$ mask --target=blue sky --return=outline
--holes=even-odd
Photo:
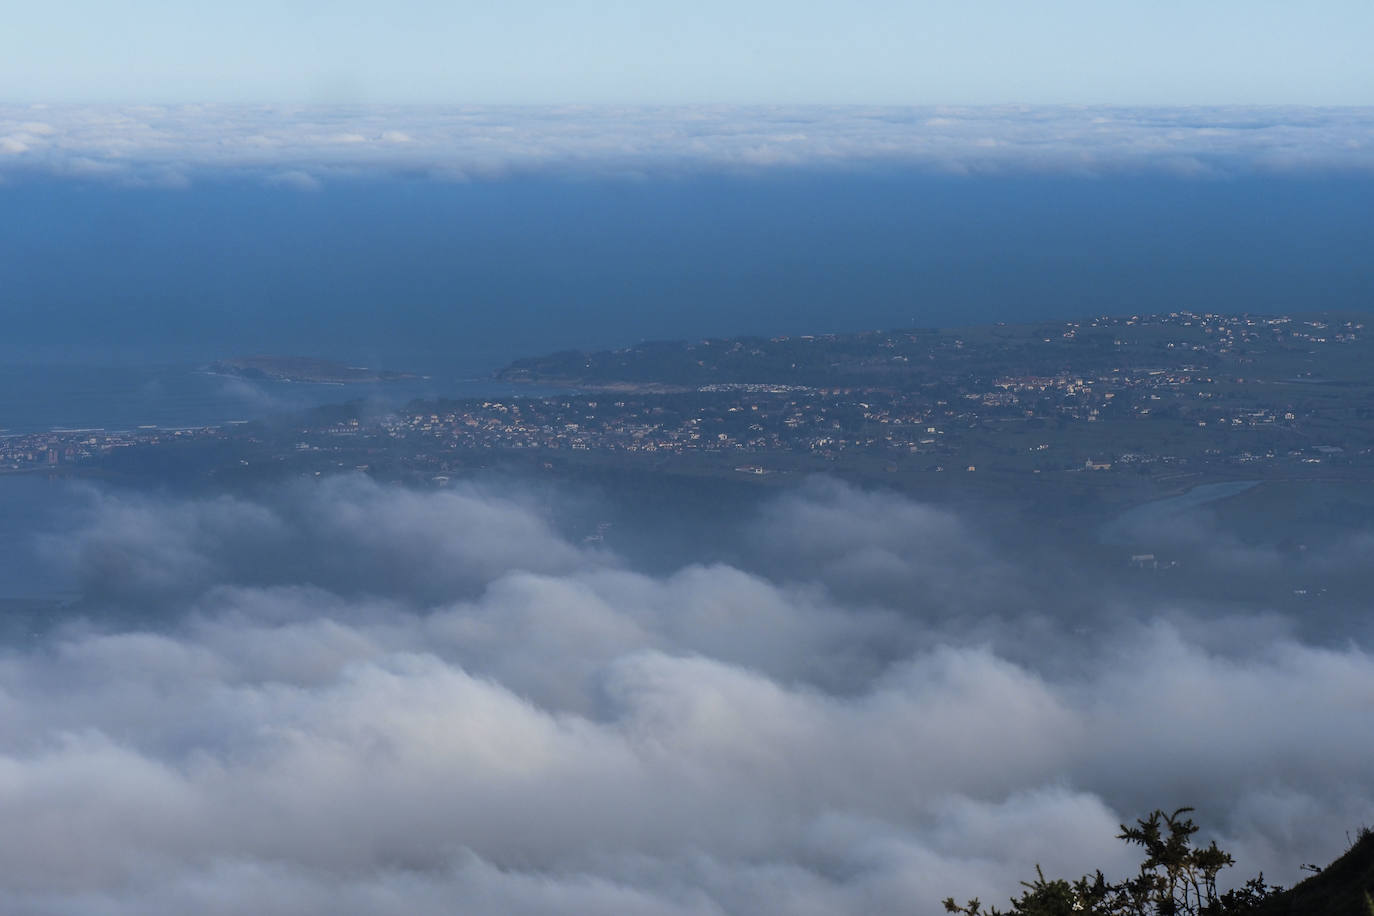
[[[248,0],[231,3],[187,3],[182,0],[73,0],[10,5],[0,37],[0,101],[154,102],[483,103],[513,104],[583,103],[1076,104],[1145,105],[1243,104],[1361,105],[1374,103],[1374,59],[1367,42],[1374,29],[1374,5],[1365,0],[1330,0],[1305,4],[1267,0],[1050,0],[1034,3],[1005,0],[822,2],[779,0],[660,2],[604,0],[507,0],[503,2]]]

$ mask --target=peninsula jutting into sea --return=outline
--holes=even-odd
[[[1116,486],[1296,476],[1363,480],[1374,473],[1374,387],[1366,371],[1374,355],[1361,318],[1340,315],[1270,316],[1180,312],[954,329],[898,329],[861,333],[665,342],[597,352],[570,351],[516,361],[498,373],[504,380],[535,383],[556,396],[424,401],[385,411],[360,402],[338,404],[267,422],[173,430],[85,430],[14,436],[0,441],[0,463],[7,470],[133,473],[157,451],[213,441],[215,461],[195,463],[205,473],[274,473],[361,468],[382,476],[429,477],[510,458],[559,465],[601,465],[760,478],[824,470],[917,487],[931,475],[979,475],[980,485],[1035,476],[1077,486],[1085,474]],[[338,365],[320,360],[252,358],[217,362],[248,377],[346,378]]]
[[[251,379],[336,384],[365,383],[410,379],[415,377],[408,373],[348,365],[324,359],[305,357],[288,357],[259,355],[239,357],[215,361],[206,368],[209,372]]]

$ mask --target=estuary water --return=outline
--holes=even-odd
[[[1244,480],[1222,482],[1197,486],[1179,495],[1153,501],[1134,507],[1103,525],[1099,532],[1099,538],[1103,544],[1120,546],[1132,543],[1138,531],[1156,531],[1171,520],[1176,519],[1201,506],[1237,495],[1259,485],[1262,481]]]

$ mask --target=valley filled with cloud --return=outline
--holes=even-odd
[[[1116,826],[1156,807],[1196,806],[1204,830],[1238,858],[1237,881],[1257,872],[1289,885],[1303,862],[1331,860],[1374,814],[1373,658],[1358,636],[1330,640],[1273,606],[1174,600],[1106,586],[1069,559],[1012,550],[977,516],[818,478],[703,525],[669,564],[646,564],[615,540],[584,536],[600,496],[497,478],[420,491],[346,475],[232,495],[170,495],[89,486],[37,540],[38,554],[80,584],[81,602],[0,653],[0,878],[11,914],[340,913],[937,913],[945,895],[1003,900],[1040,864],[1049,876],[1134,868]],[[1203,561],[1232,576],[1248,562],[1234,545]],[[1369,562],[1367,538],[1330,561],[1357,570]]]

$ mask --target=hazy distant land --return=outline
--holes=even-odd
[[[1374,474],[1374,387],[1367,375],[1374,347],[1359,317],[1328,314],[1294,317],[1181,312],[955,329],[903,329],[847,335],[748,337],[648,344],[600,352],[569,351],[517,361],[498,373],[499,379],[565,389],[554,396],[425,400],[389,410],[365,403],[335,405],[246,427],[124,433],[49,433],[4,440],[0,465],[9,469],[110,466],[135,469],[153,454],[140,447],[192,441],[218,442],[214,463],[267,470],[361,468],[390,475],[428,477],[499,459],[766,479],[823,471],[842,473],[916,491],[956,474],[975,488],[1021,490],[1029,478],[1077,489],[1143,490],[1145,497],[1199,483],[1231,479],[1370,479]],[[410,376],[314,359],[257,356],[217,362],[213,368],[246,378],[338,383],[395,380]]]
[[[1358,789],[1368,754],[1369,520],[1374,517],[1374,341],[1360,316],[1196,313],[1190,311],[842,335],[713,338],[521,359],[498,373],[504,392],[398,405],[341,394],[336,402],[259,421],[172,429],[72,430],[0,437],[0,469],[29,473],[6,481],[12,517],[33,516],[46,499],[49,520],[73,516],[65,500],[92,520],[45,542],[78,559],[74,577],[0,605],[10,639],[44,645],[71,615],[96,609],[146,625],[151,615],[238,601],[262,620],[247,651],[183,639],[201,658],[281,658],[282,613],[318,626],[321,594],[361,621],[377,620],[373,595],[399,596],[382,624],[329,623],[365,651],[401,636],[404,651],[511,685],[509,702],[464,673],[441,708],[497,702],[502,712],[603,708],[600,693],[580,698],[587,671],[622,671],[627,657],[677,674],[688,697],[722,683],[770,723],[792,692],[843,717],[797,731],[820,736],[788,758],[830,765],[831,731],[849,733],[897,775],[875,798],[908,791],[912,710],[960,708],[973,684],[1005,684],[926,744],[949,756],[930,791],[953,797],[986,749],[1031,717],[1025,734],[1068,749],[1046,765],[1034,760],[986,783],[996,791],[1073,778],[1086,794],[1047,798],[1104,812],[1086,826],[1124,819],[1155,798],[1222,811],[1270,800],[1275,772],[1311,800],[1308,832],[1267,854],[1241,820],[1241,870],[1287,868],[1297,847],[1317,862],[1337,857],[1340,830],[1360,823],[1344,783],[1329,781],[1333,759]],[[1263,912],[1345,912],[1322,907],[1369,886],[1369,841]],[[245,379],[341,381],[340,371],[373,372],[326,361],[259,357],[224,362]],[[1199,717],[1181,727],[1159,715],[1159,689],[1177,690]],[[976,876],[930,881],[919,894],[974,893]],[[434,660],[442,625],[459,625],[456,661]],[[34,562],[13,537],[6,555],[14,579]],[[814,790],[870,783],[868,764]],[[750,786],[722,818],[774,796]],[[80,473],[105,481],[60,489],[44,478]],[[80,676],[45,678],[29,703],[53,694],[51,683],[88,683]],[[635,741],[662,706],[630,715]],[[971,745],[967,727],[1005,712]],[[775,734],[764,735],[758,760],[774,759]],[[412,669],[387,661],[388,685]],[[602,653],[587,667],[570,645]],[[140,717],[151,689],[132,694]],[[778,836],[791,837],[797,820],[789,814]]]
[[[321,358],[256,355],[215,361],[206,368],[209,372],[257,380],[338,384],[371,383],[412,379],[417,376],[405,372],[348,365]]]

